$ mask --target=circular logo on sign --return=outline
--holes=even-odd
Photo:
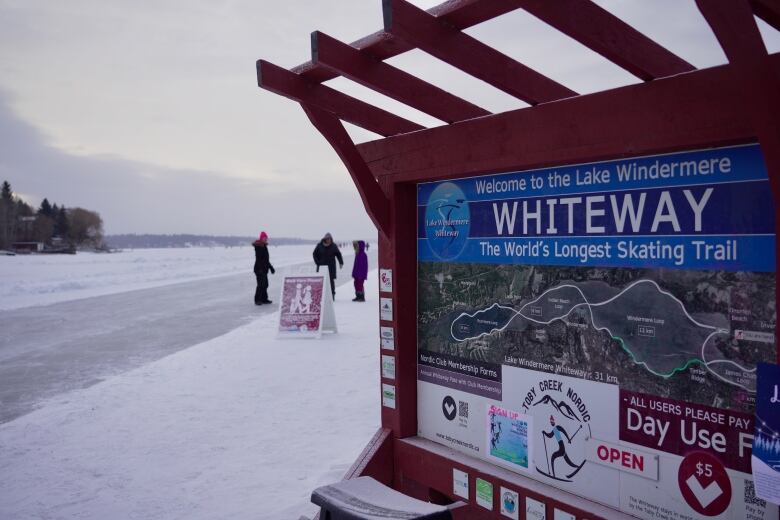
[[[503,494],[502,499],[503,507],[506,512],[510,513],[514,513],[516,508],[516,495],[508,491]]]
[[[449,260],[458,256],[463,250],[467,242],[470,225],[470,212],[467,200],[463,192],[455,183],[445,182],[434,189],[429,198],[425,213],[425,230],[428,244],[434,254],[442,260]]]
[[[451,421],[455,418],[456,414],[457,407],[455,401],[452,397],[448,395],[443,399],[442,406],[442,410],[444,415],[447,419]]]
[[[678,471],[678,483],[682,496],[690,507],[698,513],[707,516],[717,516],[724,512],[730,503],[732,493],[730,480],[722,463],[714,456],[705,452],[697,452],[687,455],[683,460]]]

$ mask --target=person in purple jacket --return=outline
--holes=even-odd
[[[368,270],[368,259],[365,250],[365,242],[361,240],[361,241],[352,242],[356,252],[355,255],[352,276],[354,280],[355,298],[351,301],[360,302],[365,302],[364,282],[367,278]]]

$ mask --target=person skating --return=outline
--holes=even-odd
[[[268,290],[268,271],[275,275],[275,270],[270,261],[269,254],[267,246],[268,242],[268,236],[266,232],[262,230],[257,241],[253,242],[255,254],[254,272],[256,276],[257,284],[254,300],[256,305],[269,304],[273,302],[268,299],[267,288]]]
[[[355,297],[352,301],[361,302],[365,302],[364,282],[367,278],[368,270],[368,259],[365,250],[366,245],[364,241],[359,241],[353,242],[353,246],[355,249],[355,255],[352,273],[352,276],[354,281]]]
[[[322,240],[318,243],[313,252],[313,258],[319,272],[319,266],[327,266],[328,268],[331,285],[332,297],[335,301],[336,259],[339,262],[340,268],[343,268],[343,259],[340,251],[338,247],[334,242],[330,233],[326,233]]]

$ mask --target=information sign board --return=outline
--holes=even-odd
[[[778,361],[775,340],[775,212],[760,146],[746,145],[418,184],[418,425],[421,436],[644,519],[710,518],[777,519],[777,507],[755,498],[750,466],[756,396],[756,363]],[[458,403],[458,421],[452,420],[442,408],[443,398]]]
[[[322,332],[337,332],[335,314],[332,303],[329,277],[322,274],[306,274],[308,275],[285,276],[282,283],[280,298],[278,334],[281,337],[319,337]]]

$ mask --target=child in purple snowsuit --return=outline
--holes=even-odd
[[[368,262],[367,255],[365,252],[365,242],[361,240],[362,241],[352,242],[356,252],[354,262],[352,273],[356,297],[351,301],[361,302],[365,302],[364,282],[367,278],[368,270]]]

